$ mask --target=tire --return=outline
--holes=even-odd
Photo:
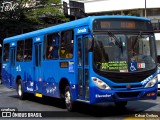
[[[123,101],[121,102],[115,102],[116,107],[121,108],[125,108],[125,106],[126,106],[128,102],[127,101]]]
[[[75,103],[76,102],[72,101],[72,95],[70,87],[67,85],[65,88],[65,103],[67,110],[71,112],[75,110]]]
[[[27,93],[23,92],[23,87],[21,79],[19,81],[18,79],[17,87],[17,91],[18,97],[22,100],[24,100],[26,98],[26,94]]]

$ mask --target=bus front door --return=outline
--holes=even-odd
[[[35,51],[34,54],[35,52],[34,57],[35,55],[34,60],[34,84],[35,82],[34,88],[37,93],[41,93],[42,91],[42,71],[41,67],[42,59],[42,43],[38,43],[34,44]]]
[[[89,77],[88,62],[88,53],[87,44],[86,44],[88,36],[78,36],[77,38],[78,42],[77,42],[78,62],[78,99],[84,100],[87,101],[89,100]]]
[[[14,85],[12,84],[16,83],[13,81],[17,78],[14,78],[14,73],[15,75],[14,71],[15,73],[15,47],[11,47],[10,50],[10,58],[11,62],[9,63],[11,64],[10,67],[11,65],[10,70],[10,80],[8,81],[9,83],[8,82],[8,87],[13,87]]]

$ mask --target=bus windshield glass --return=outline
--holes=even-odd
[[[106,32],[104,35],[104,31],[101,35],[100,33],[94,35],[94,41],[93,58],[94,68],[100,71],[104,71],[121,72],[134,72],[150,70],[155,68],[156,66],[156,52],[154,46],[154,35],[150,33],[145,32],[141,33],[138,32],[134,33],[129,33],[125,34],[121,33],[114,33]]]

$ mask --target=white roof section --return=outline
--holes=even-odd
[[[155,33],[155,38],[156,40],[160,40],[160,33]]]
[[[107,11],[113,11],[122,10],[139,9],[145,9],[145,1],[146,3],[146,8],[160,8],[160,0],[73,0],[71,1],[84,2],[85,6],[85,12],[88,13],[102,12]]]

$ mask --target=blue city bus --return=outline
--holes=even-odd
[[[15,88],[20,99],[24,99],[27,93],[31,93],[38,97],[49,96],[64,99],[66,107],[69,111],[73,111],[75,107],[75,102],[78,101],[90,104],[93,104],[105,102],[114,102],[117,107],[125,107],[128,101],[138,100],[153,99],[157,99],[157,89],[158,85],[157,76],[157,63],[156,56],[157,56],[154,32],[150,20],[142,17],[126,16],[92,16],[54,26],[4,39],[2,51],[2,84],[9,88]]]

